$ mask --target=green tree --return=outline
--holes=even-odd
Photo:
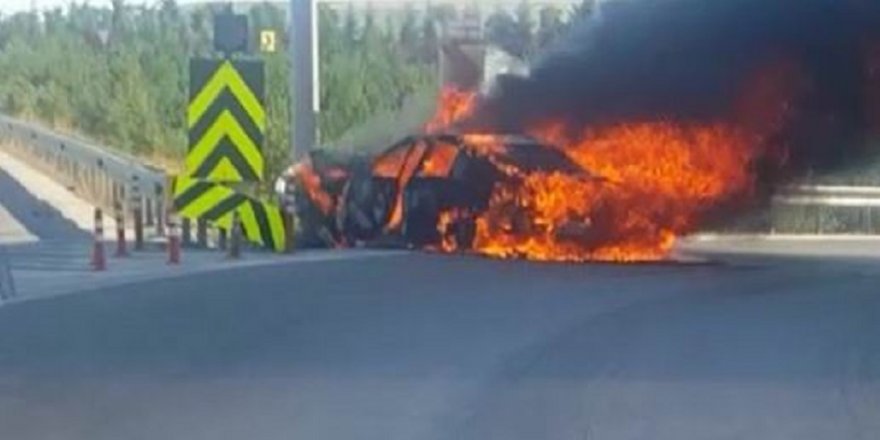
[[[0,112],[41,120],[47,124],[74,130],[104,143],[138,155],[163,158],[171,162],[181,160],[186,144],[185,110],[187,101],[189,57],[211,55],[212,8],[197,5],[183,12],[173,0],[160,0],[145,6],[132,6],[122,0],[114,0],[108,8],[73,3],[67,11],[55,10],[43,14],[25,13],[0,17]],[[434,88],[435,60],[429,47],[436,47],[436,35],[430,27],[419,27],[429,20],[409,11],[379,27],[369,11],[350,8],[342,13],[322,4],[319,8],[320,55],[322,111],[319,122],[322,138],[332,140],[377,115],[399,110],[406,97]],[[261,55],[266,63],[266,83],[267,131],[265,151],[271,174],[286,166],[289,146],[290,95],[288,85],[290,60],[286,50]],[[249,9],[253,41],[260,30],[271,29],[283,36],[286,24],[283,11],[272,3],[260,3]]]

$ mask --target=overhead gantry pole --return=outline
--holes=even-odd
[[[318,144],[317,116],[320,111],[318,42],[318,34],[316,0],[290,0],[290,28],[288,33],[290,41],[288,45],[290,53],[291,127],[293,131],[290,153],[295,161],[302,158]]]

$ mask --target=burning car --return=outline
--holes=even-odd
[[[299,243],[304,246],[394,246],[437,249],[447,251],[468,251],[473,250],[481,220],[485,220],[493,200],[500,188],[523,187],[525,178],[536,174],[564,176],[586,186],[600,186],[608,183],[577,165],[559,149],[523,136],[429,134],[407,137],[375,157],[334,158],[326,153],[314,152],[309,159],[291,168],[279,187],[299,218]],[[493,206],[495,221],[491,227],[504,229],[507,234],[531,233],[545,227],[524,201],[512,198],[503,207]],[[589,240],[591,218],[576,218],[554,232],[573,240]]]
[[[504,135],[467,131],[462,134],[444,134],[472,112],[477,99],[464,91],[443,90],[435,117],[425,126],[425,134],[408,137],[376,155],[339,157],[320,149],[289,169],[277,187],[287,207],[298,215],[297,242],[300,247],[388,246],[432,249],[443,252],[470,252],[494,258],[565,262],[647,262],[667,259],[678,237],[693,231],[711,213],[751,192],[755,182],[751,170],[761,154],[750,135],[735,124],[645,121],[589,127],[575,132],[558,121],[523,128],[526,135]]]
[[[405,139],[377,156],[339,160],[320,152],[293,168],[284,186],[300,218],[300,245],[352,246],[360,243],[433,248],[445,252],[470,251],[491,257],[563,262],[642,262],[668,259],[678,239],[703,228],[722,225],[740,213],[765,204],[774,187],[803,174],[832,170],[865,155],[879,123],[877,98],[880,94],[880,60],[875,11],[865,2],[820,1],[800,9],[767,1],[721,2],[719,8],[696,8],[700,13],[681,15],[681,9],[638,2],[583,24],[590,30],[531,66],[527,76],[499,78],[490,94],[481,95],[453,81],[440,90],[435,115],[422,127],[426,134]],[[761,16],[761,32],[748,32],[756,16]],[[633,17],[652,17],[649,21],[632,26]],[[528,137],[487,134],[513,131]],[[804,31],[817,28],[828,29],[827,34]]]

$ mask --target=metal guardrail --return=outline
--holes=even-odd
[[[117,203],[142,203],[147,226],[156,226],[157,235],[163,235],[168,179],[164,171],[146,165],[133,158],[70,135],[62,135],[34,124],[0,114],[0,142],[6,151],[25,160],[67,186],[92,203],[109,211]]]
[[[816,206],[859,207],[880,207],[880,187],[852,186],[818,186],[796,185],[781,188],[774,198],[774,202],[789,205]]]
[[[880,235],[880,187],[862,186],[836,186],[791,185],[778,188],[764,222],[770,233],[836,235]]]

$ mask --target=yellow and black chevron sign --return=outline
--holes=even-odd
[[[262,181],[264,173],[264,157],[262,151],[266,122],[264,103],[264,67],[262,62],[253,60],[203,59],[196,58],[190,61],[190,98],[187,114],[189,137],[189,148],[185,163],[187,176],[217,182],[241,182]]]
[[[174,206],[180,215],[194,220],[203,219],[220,228],[231,230],[234,212],[238,212],[245,236],[252,242],[283,253],[286,246],[286,231],[282,210],[276,205],[260,201],[239,193],[223,185],[192,178],[178,177],[173,182]]]

